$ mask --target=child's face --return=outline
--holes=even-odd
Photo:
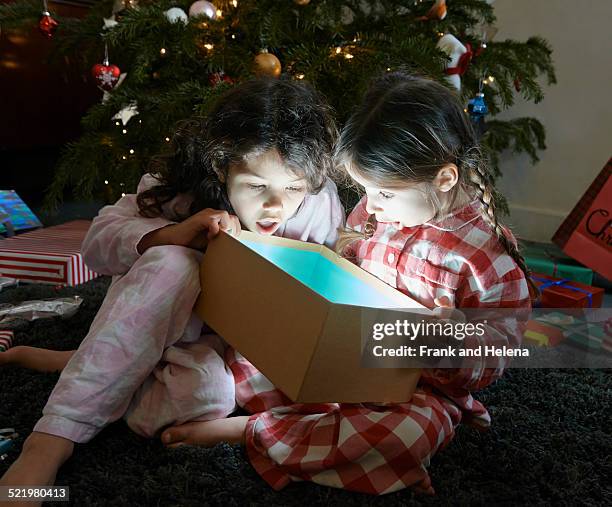
[[[244,162],[237,164],[231,164],[228,170],[226,186],[229,200],[241,223],[248,230],[262,234],[271,235],[288,219],[294,214],[302,202],[307,192],[307,181],[290,170],[286,165],[276,150],[270,150],[257,156],[249,156]]]
[[[378,222],[391,224],[398,229],[420,225],[432,219],[436,212],[434,207],[426,197],[425,184],[417,183],[409,187],[392,188],[378,187],[372,182],[364,179],[358,175],[351,173],[351,177],[359,184],[364,187],[367,196],[366,209],[369,214],[373,214]]]

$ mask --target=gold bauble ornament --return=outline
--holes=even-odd
[[[277,57],[263,49],[254,59],[254,74],[259,77],[266,76],[278,78],[281,74],[282,67],[280,62]]]
[[[308,5],[310,2],[310,0],[293,0],[296,5],[303,6]]]

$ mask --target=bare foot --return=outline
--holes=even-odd
[[[190,445],[207,447],[211,447],[220,442],[237,443],[245,444],[245,432],[246,426],[249,416],[239,416],[207,421],[193,421],[180,425],[172,426],[163,431],[161,438],[163,444],[169,448],[173,448],[183,445]]]
[[[74,442],[61,437],[37,432],[33,432],[25,441],[22,452],[18,458],[0,479],[0,486],[49,486],[54,484],[57,472],[63,463],[71,456],[74,446]],[[0,502],[1,507],[11,505],[11,503]]]
[[[194,421],[179,425],[168,427],[161,435],[161,440],[164,445],[169,448],[175,448],[182,445],[190,445],[207,447],[211,447],[220,442],[239,443],[245,444],[245,432],[246,426],[249,416],[240,416],[208,421]],[[435,495],[435,491],[432,486],[430,477],[428,475],[419,482],[412,485],[411,488],[415,493],[431,496]]]
[[[8,350],[0,352],[0,366],[10,364],[14,363],[13,362],[13,352],[14,348],[9,348]]]
[[[23,367],[42,372],[53,372],[62,370],[75,352],[73,351],[58,351],[41,348],[25,346],[17,346],[0,353],[0,365],[12,364]]]
[[[415,493],[430,496],[435,496],[435,491],[431,484],[431,480],[429,476],[428,476],[419,482],[412,485],[411,488]]]

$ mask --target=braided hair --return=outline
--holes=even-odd
[[[349,119],[342,132],[336,148],[336,157],[339,168],[343,168],[345,176],[350,173],[357,174],[377,185],[388,188],[405,186],[406,182],[425,183],[426,195],[435,210],[434,221],[453,209],[461,196],[479,200],[481,214],[507,253],[525,274],[532,297],[537,297],[538,289],[530,278],[530,272],[516,244],[498,216],[495,201],[496,192],[492,176],[471,124],[456,94],[441,84],[425,77],[393,72],[385,75],[372,83],[362,103]],[[449,198],[445,209],[440,203],[432,183],[440,169],[449,164],[455,164],[458,170],[458,182],[448,193]],[[357,239],[369,239],[375,230],[375,218],[370,214],[362,233],[347,231],[341,233],[335,249],[341,254],[351,256],[350,244]]]

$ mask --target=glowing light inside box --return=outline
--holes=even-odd
[[[374,288],[332,262],[318,252],[301,250],[283,246],[265,244],[246,240],[240,240],[243,244],[268,260],[284,271],[328,300],[334,303],[376,308],[396,308],[409,306],[409,304],[400,304],[399,299],[388,297]]]

